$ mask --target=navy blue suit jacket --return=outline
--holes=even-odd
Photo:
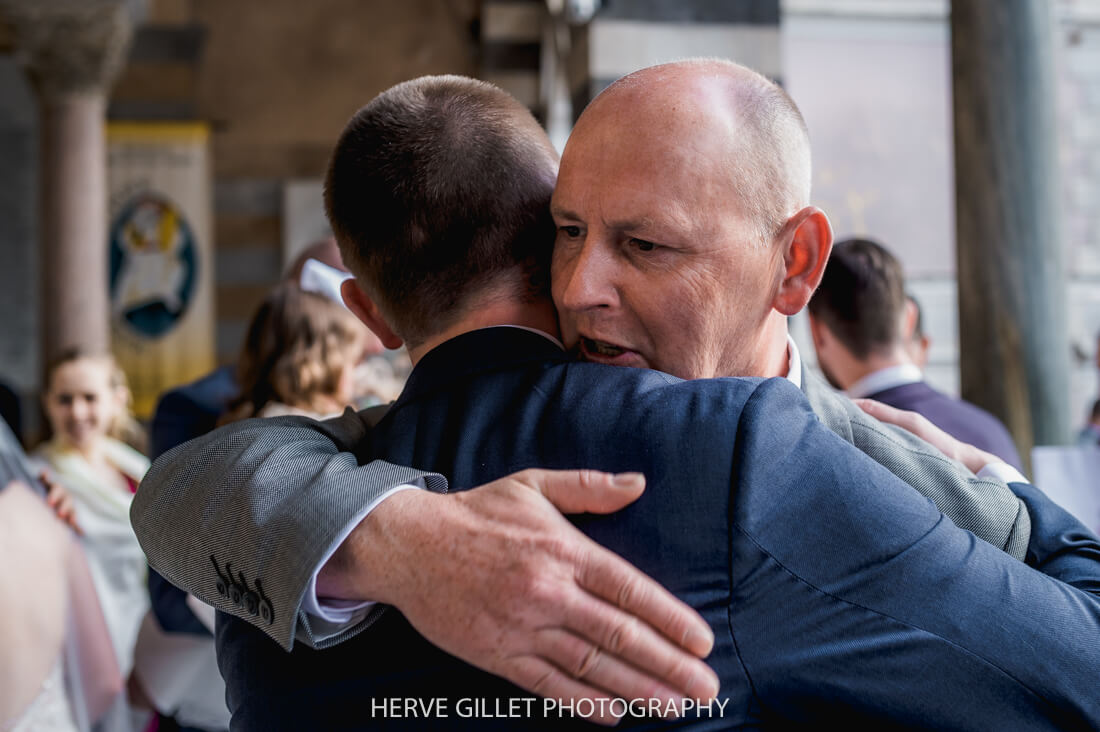
[[[155,459],[176,446],[214,429],[218,419],[239,391],[231,366],[223,366],[197,380],[164,393],[157,402],[151,426],[151,458]],[[150,567],[148,582],[152,609],[162,629],[171,632],[179,632],[209,636],[209,631],[194,615],[186,603],[186,593],[170,583]]]
[[[993,454],[1020,470],[1022,466],[1015,444],[1004,425],[993,415],[970,403],[944,394],[922,381],[898,386],[868,395],[868,397],[899,409],[917,412],[941,429],[956,438]]]
[[[353,446],[361,463],[373,457],[432,469],[450,476],[453,489],[466,489],[530,466],[644,471],[648,488],[636,503],[613,515],[577,519],[582,531],[622,555],[699,611],[715,631],[716,644],[708,661],[722,679],[721,698],[728,700],[722,718],[687,717],[679,722],[700,730],[831,721],[952,729],[1095,728],[1100,722],[1095,674],[1100,665],[1100,601],[1035,571],[952,525],[927,499],[820,425],[800,391],[784,379],[727,379],[684,382],[657,372],[571,362],[552,342],[526,331],[496,327],[459,336],[429,352],[416,367],[403,394],[374,430],[370,443]],[[261,631],[240,620],[219,614],[218,654],[236,730],[311,729],[559,729],[581,723],[558,719],[469,719],[455,715],[461,700],[529,695],[442,652],[418,635],[398,612],[389,611],[368,632],[321,652],[298,644],[289,655]],[[385,697],[449,699],[449,718],[395,718],[379,714],[371,703]],[[659,726],[667,723],[626,717],[626,725]]]
[[[223,366],[197,380],[164,393],[160,398],[155,409],[151,427],[151,456],[154,460],[165,452],[176,446],[212,430],[232,399],[237,395],[239,388],[235,381],[233,367]]]

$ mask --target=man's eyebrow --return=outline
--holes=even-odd
[[[639,216],[635,218],[626,218],[603,223],[608,229],[620,231],[631,230],[650,230],[657,224],[651,216]],[[583,221],[582,217],[571,210],[561,205],[551,204],[550,209],[551,215],[555,218],[576,221]]]
[[[652,217],[646,216],[637,216],[639,217],[609,221],[605,223],[609,228],[615,230],[649,230],[653,228],[655,223]]]
[[[550,207],[550,212],[552,216],[557,217],[575,220],[580,220],[580,217],[572,211],[560,205],[556,205],[552,203]]]

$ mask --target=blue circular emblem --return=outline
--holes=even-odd
[[[161,195],[145,192],[130,199],[121,209],[111,224],[109,245],[110,269],[110,292],[113,316],[139,335],[152,339],[159,338],[171,330],[184,315],[194,295],[197,284],[197,248],[191,228],[177,206]]]

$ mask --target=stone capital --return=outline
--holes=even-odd
[[[0,0],[0,13],[13,28],[16,54],[42,97],[47,100],[73,93],[100,92],[104,94],[125,62],[133,27],[132,9],[135,4],[132,0]]]

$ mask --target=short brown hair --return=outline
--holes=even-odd
[[[900,262],[880,244],[872,240],[855,238],[842,241],[834,246],[819,287],[809,302],[809,312],[824,323],[829,329],[854,356],[861,359],[894,345],[900,337],[900,322],[906,301],[904,278]]]
[[[513,280],[516,294],[528,300],[548,291],[548,273],[555,229],[548,208],[556,176],[557,157],[546,136],[528,110],[502,90],[485,82],[458,76],[430,76],[404,82],[380,94],[356,113],[344,130],[333,152],[325,184],[325,208],[345,261],[399,336],[414,346],[453,323],[485,288]]]
[[[308,408],[316,396],[336,394],[344,370],[357,362],[362,353],[365,336],[364,326],[343,306],[319,294],[302,290],[295,283],[285,283],[275,288],[260,305],[250,322],[237,367],[240,394],[230,405],[222,423],[254,416],[270,402],[280,402],[290,406]]]

